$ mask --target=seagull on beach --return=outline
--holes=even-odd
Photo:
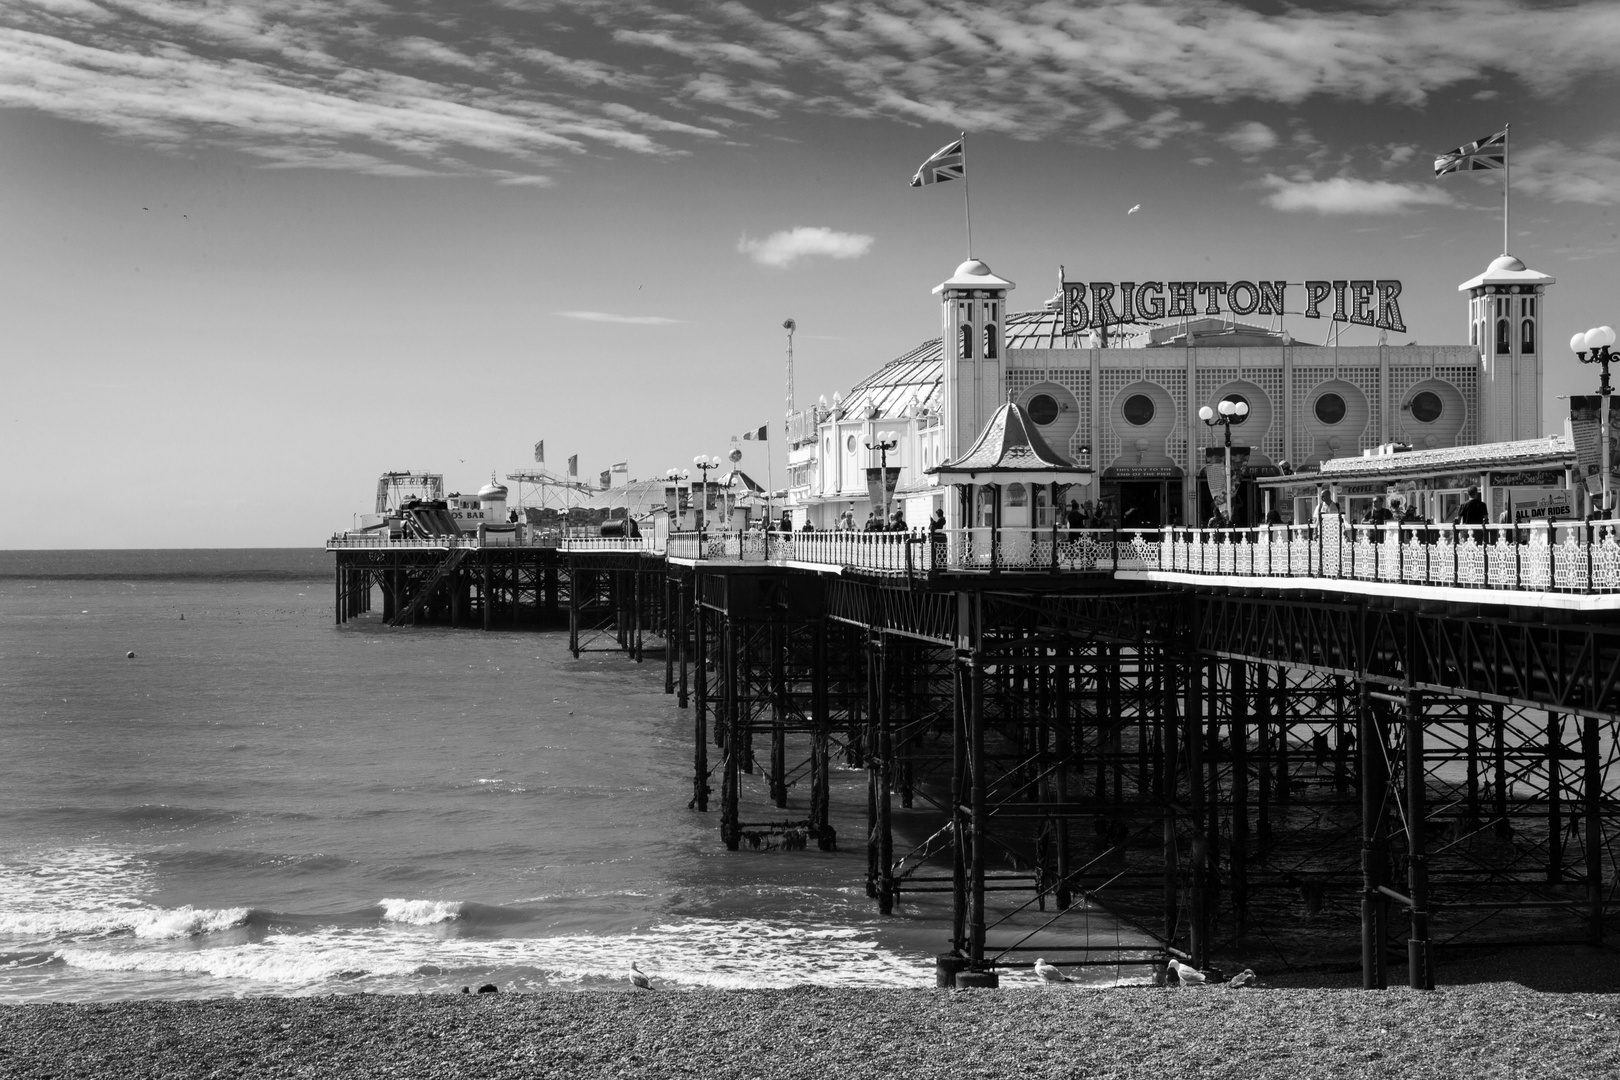
[[[1229,980],[1229,986],[1236,988],[1241,988],[1246,986],[1250,982],[1256,978],[1255,972],[1251,968],[1247,968]]]
[[[632,962],[627,977],[631,984],[638,989],[649,990],[653,989],[650,980],[647,975],[640,970],[637,962]]]
[[[1043,958],[1037,958],[1033,969],[1036,976],[1047,983],[1066,983],[1072,981],[1069,977],[1063,974],[1058,967],[1048,962]]]
[[[1206,976],[1190,965],[1183,964],[1172,957],[1167,964],[1167,973],[1175,973],[1181,986],[1187,986],[1203,984],[1206,980]]]

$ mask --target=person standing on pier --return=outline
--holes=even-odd
[[[1484,527],[1489,521],[1489,511],[1481,499],[1478,486],[1471,486],[1466,489],[1465,500],[1453,520],[1453,525],[1475,526],[1473,533],[1477,542],[1484,543]]]
[[[1315,518],[1318,525],[1322,524],[1322,518],[1326,515],[1334,515],[1341,513],[1330,488],[1325,486],[1319,489],[1317,502],[1315,508]]]

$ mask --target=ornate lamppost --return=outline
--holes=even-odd
[[[887,482],[887,453],[898,446],[899,434],[892,431],[882,431],[875,434],[876,442],[865,442],[865,447],[880,452],[880,487],[883,494],[883,508],[882,527],[887,529],[890,518],[889,499],[889,490]]]
[[[689,479],[689,471],[671,466],[664,474],[663,478],[674,486],[676,491],[676,504],[673,510],[672,518],[678,519],[680,514],[679,489],[681,481]],[[672,521],[670,531],[675,532],[675,522]]]
[[[1224,479],[1224,515],[1230,524],[1234,522],[1232,499],[1231,453],[1231,426],[1235,423],[1241,423],[1249,411],[1248,402],[1241,400],[1224,399],[1213,409],[1206,405],[1200,408],[1198,415],[1206,426],[1223,428],[1225,460]]]
[[[721,459],[716,456],[699,454],[693,460],[693,465],[702,471],[702,499],[694,498],[694,507],[698,532],[702,533],[704,529],[704,511],[706,507],[707,493],[707,475],[710,470],[720,468],[722,464]]]
[[[1609,420],[1611,387],[1609,371],[1609,363],[1620,359],[1611,348],[1616,340],[1616,331],[1610,326],[1600,326],[1572,336],[1570,346],[1582,364],[1600,363],[1600,460],[1603,513],[1610,513],[1610,424]]]

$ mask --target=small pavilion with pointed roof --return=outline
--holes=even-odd
[[[1075,463],[1049,447],[1022,406],[1010,401],[997,409],[973,445],[963,454],[927,471],[956,490],[954,525],[971,530],[988,530],[987,544],[974,543],[974,549],[987,551],[993,564],[1015,562],[1028,552],[1033,535],[1021,531],[1043,528],[1057,529],[1062,509],[1063,489],[1072,486],[1090,488],[1094,471],[1088,466]]]

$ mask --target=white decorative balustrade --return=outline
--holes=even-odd
[[[652,536],[632,537],[563,537],[553,534],[518,539],[509,534],[481,541],[475,534],[426,538],[390,538],[378,536],[353,536],[335,535],[326,542],[327,550],[447,550],[460,548],[471,549],[553,549],[572,552],[661,552]]]
[[[669,557],[688,560],[723,560],[835,568],[896,575],[948,573],[1083,574],[1156,571],[1215,578],[1336,580],[1365,583],[1370,591],[1381,583],[1511,590],[1523,592],[1620,593],[1620,545],[1616,541],[1616,523],[1536,523],[1528,525],[1343,525],[1331,520],[1324,526],[1277,526],[1241,529],[1168,528],[1152,530],[973,528],[927,532],[837,532],[678,534],[668,540]]]

